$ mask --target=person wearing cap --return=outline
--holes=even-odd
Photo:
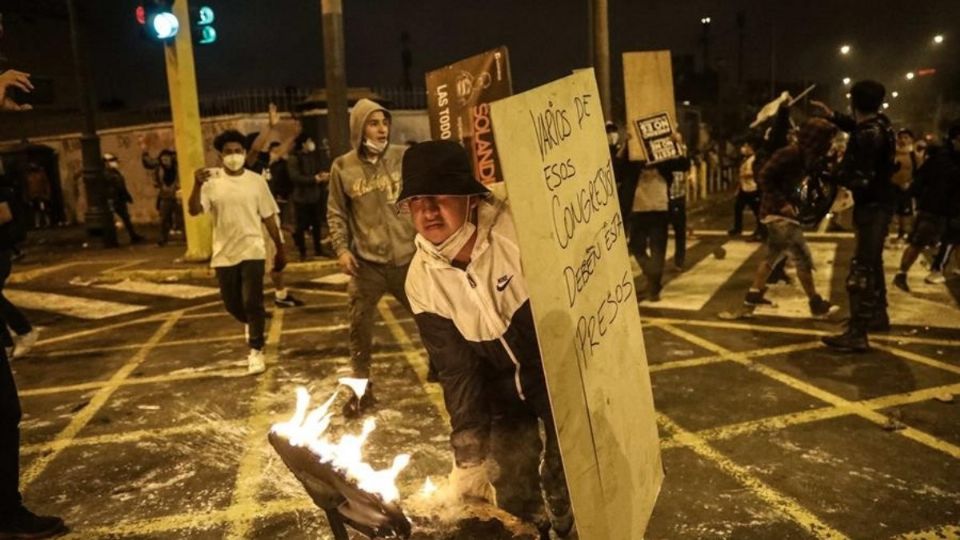
[[[106,185],[106,196],[109,207],[121,220],[129,236],[131,245],[143,242],[143,237],[136,233],[129,214],[128,205],[132,203],[133,199],[127,188],[124,176],[120,171],[118,158],[113,154],[106,152],[103,156]]]
[[[455,463],[450,480],[455,493],[465,498],[476,497],[491,500],[489,485],[496,487],[496,503],[505,510],[546,530],[551,527],[559,537],[569,537],[574,526],[530,303],[521,264],[519,246],[508,202],[492,193],[475,179],[465,150],[452,141],[433,141],[416,144],[403,159],[404,184],[398,205],[410,215],[417,231],[416,248],[406,281],[406,291],[422,341],[428,353],[431,375],[441,384],[451,424],[451,441]],[[538,422],[543,422],[545,439],[541,439]]]
[[[351,277],[348,287],[349,345],[353,377],[370,380],[371,374],[371,355],[374,320],[379,300],[388,292],[408,310],[409,306],[404,289],[408,266],[415,250],[414,241],[415,232],[408,216],[398,214],[396,204],[401,185],[401,168],[405,145],[390,145],[391,117],[389,111],[371,100],[361,99],[353,107],[350,117],[352,151],[335,159],[330,171],[328,203],[328,223],[332,245],[342,271]],[[373,405],[375,399],[371,384],[362,399],[357,398],[348,402],[344,411],[349,416],[354,416]]]

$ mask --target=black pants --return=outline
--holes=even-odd
[[[108,201],[113,211],[121,220],[131,240],[132,241],[139,238],[139,236],[135,231],[131,220],[127,203],[118,201]]]
[[[856,239],[855,250],[847,283],[851,314],[850,323],[852,331],[865,333],[871,321],[886,317],[886,281],[884,277],[882,259],[884,244],[893,214],[893,208],[876,204],[855,205],[853,215]]]
[[[323,220],[321,213],[321,203],[294,203],[295,211],[296,227],[293,234],[294,241],[298,249],[301,256],[305,256],[307,252],[305,238],[305,232],[310,231],[312,239],[313,250],[316,255],[320,255],[321,251],[321,240],[322,236],[321,227]]]
[[[686,200],[682,198],[669,200],[669,223],[674,232],[676,249],[675,250],[674,264],[678,267],[683,267],[685,261],[686,247],[686,225],[687,221],[686,208]]]
[[[350,321],[349,344],[353,377],[370,379],[371,373],[371,360],[373,340],[373,334],[378,302],[388,292],[410,312],[410,305],[406,295],[405,285],[409,264],[400,266],[371,262],[358,257],[358,268],[357,275],[353,277],[347,287],[348,299],[348,313]]]
[[[733,232],[740,233],[743,229],[743,213],[746,208],[750,208],[754,215],[758,231],[760,228],[760,219],[759,215],[760,197],[760,191],[746,192],[739,190],[735,200]]]
[[[13,346],[13,341],[9,329],[11,329],[18,335],[23,335],[32,331],[32,326],[22,312],[6,298],[3,292],[6,280],[9,278],[11,271],[13,254],[11,250],[0,250],[0,318],[2,318],[4,324],[0,324],[0,345],[7,347]]]
[[[175,198],[159,198],[157,205],[161,220],[160,243],[165,244],[168,242],[171,229],[176,225],[178,211],[180,206]]]
[[[19,490],[19,445],[20,441],[19,424],[21,417],[21,410],[16,386],[5,351],[0,346],[0,522],[6,514],[20,507],[21,501]]]
[[[221,297],[226,309],[236,320],[249,326],[248,345],[253,349],[262,350],[264,346],[265,312],[263,301],[263,284],[265,269],[265,260],[246,260],[236,265],[227,267],[219,267],[215,269],[220,288]]]
[[[668,238],[669,212],[663,211],[661,212],[638,212],[633,214],[631,227],[630,250],[640,265],[648,283],[648,294],[659,294],[662,286],[662,277]]]

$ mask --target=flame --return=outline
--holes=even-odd
[[[410,454],[400,454],[395,457],[390,468],[377,471],[363,460],[363,446],[369,436],[376,428],[376,420],[367,417],[359,434],[345,434],[336,443],[328,438],[325,433],[331,422],[332,416],[331,408],[339,392],[338,390],[324,403],[308,413],[311,398],[306,388],[299,386],[296,390],[297,400],[294,415],[286,422],[274,424],[272,428],[273,432],[288,439],[291,445],[307,448],[318,457],[321,463],[329,464],[346,475],[348,479],[355,481],[361,490],[380,495],[385,502],[391,502],[399,499],[399,493],[395,483],[397,476],[410,463]],[[362,396],[367,384],[366,379],[341,379],[341,383],[350,387],[358,396]]]
[[[428,476],[421,489],[420,493],[424,496],[428,497],[434,494],[439,488],[433,483],[431,478]]]

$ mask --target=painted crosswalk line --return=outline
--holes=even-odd
[[[661,294],[661,301],[655,304],[643,304],[651,307],[695,311],[702,309],[707,303],[741,267],[745,262],[758,248],[760,244],[743,242],[728,242],[723,246],[727,254],[720,260],[713,255],[708,256],[678,277],[666,284]]]
[[[218,293],[218,288],[172,283],[159,283],[137,280],[125,280],[114,283],[97,284],[96,288],[147,295],[167,297],[181,299],[193,299],[206,297]]]
[[[884,273],[887,284],[888,311],[891,323],[895,325],[928,326],[946,328],[960,328],[960,307],[947,288],[945,284],[928,284],[923,279],[927,272],[918,261],[913,267],[908,277],[911,292],[907,293],[892,285],[891,282],[899,266],[903,249],[884,251]]]
[[[10,289],[6,289],[3,294],[15,305],[24,309],[51,312],[89,320],[97,320],[145,310],[146,306],[121,303],[66,295]]]
[[[311,280],[311,282],[321,284],[337,286],[347,285],[351,279],[349,275],[342,273],[334,273]]]
[[[758,306],[754,312],[757,315],[791,318],[811,318],[807,297],[794,274],[791,285],[785,285],[771,286],[764,296],[774,303],[776,307]],[[837,244],[833,243],[812,242],[808,243],[815,266],[814,281],[818,293],[824,298],[830,300],[837,248]]]

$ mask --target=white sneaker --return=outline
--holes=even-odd
[[[929,273],[925,278],[924,281],[929,284],[942,284],[946,282],[946,279],[942,272],[938,272],[934,271]]]
[[[247,359],[248,363],[248,374],[253,375],[262,373],[266,370],[265,359],[265,355],[261,350],[251,349]]]
[[[13,357],[20,358],[28,355],[38,340],[39,332],[37,328],[34,328],[26,334],[15,337],[15,344],[13,353]]]

